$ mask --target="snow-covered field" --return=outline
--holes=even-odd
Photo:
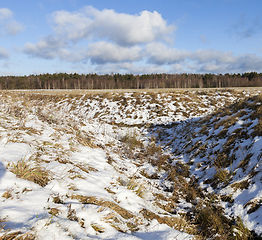
[[[262,145],[262,102],[260,97],[252,97],[261,94],[256,90],[224,90],[179,91],[166,93],[158,92],[97,93],[93,94],[74,91],[63,94],[42,92],[14,91],[1,92],[0,103],[0,222],[0,239],[17,239],[22,236],[26,239],[192,239],[220,239],[228,234],[233,239],[247,239],[247,227],[262,235],[262,179],[261,167]],[[219,219],[224,219],[223,223],[210,224],[210,219],[205,219],[205,210],[214,219],[219,215]]]

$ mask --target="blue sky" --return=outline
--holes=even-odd
[[[151,0],[81,0],[28,0],[22,1],[10,0],[0,4],[0,75],[24,75],[61,72],[85,74],[90,73],[104,74],[113,72],[138,74],[153,73],[239,73],[253,71],[262,72],[262,0],[165,0],[161,1]]]

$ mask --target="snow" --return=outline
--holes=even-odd
[[[148,162],[140,163],[131,155],[121,153],[121,139],[128,134],[134,133],[146,146],[151,133],[149,129],[138,125],[153,126],[177,123],[177,131],[183,136],[183,127],[192,121],[197,121],[201,118],[224,106],[228,102],[233,103],[239,98],[228,93],[198,95],[194,93],[186,93],[182,96],[178,93],[163,93],[152,96],[148,93],[141,93],[139,102],[131,92],[122,94],[112,94],[106,97],[83,95],[72,98],[65,96],[59,101],[33,99],[29,102],[17,101],[16,96],[2,96],[0,115],[0,219],[4,220],[5,228],[0,231],[0,236],[9,230],[26,232],[33,231],[39,239],[121,239],[132,240],[140,239],[144,240],[193,239],[192,235],[177,230],[163,223],[159,223],[156,219],[148,220],[141,214],[141,210],[146,209],[156,214],[164,213],[168,216],[172,215],[156,206],[154,194],[159,193],[169,196],[160,186],[172,186],[171,182],[152,179],[148,179],[140,174],[143,169],[148,175],[158,174],[165,177],[165,172],[159,171]],[[229,186],[219,190],[221,194],[232,194],[235,200],[231,207],[223,202],[227,215],[241,216],[245,224],[258,233],[262,233],[262,208],[248,215],[244,204],[253,199],[262,199],[262,188],[260,180],[261,173],[253,178],[255,182],[245,190],[234,190]],[[47,185],[43,187],[30,181],[16,177],[10,170],[10,165],[19,162],[22,158],[32,166],[39,165],[50,173],[51,179]],[[254,153],[246,170],[250,172],[255,167],[258,172],[262,170],[257,159],[261,153],[261,145],[262,137],[255,137],[253,141],[247,139],[240,143],[241,149],[250,146],[248,151]],[[210,193],[219,191],[204,183],[205,178],[215,174],[214,168],[210,167],[202,171],[202,166],[198,168],[191,166],[192,173],[201,178],[200,185]],[[167,135],[163,142],[171,142],[171,150],[183,144],[176,139],[174,128],[168,126],[165,131]],[[177,204],[178,212],[184,213],[194,205],[181,198]],[[190,161],[189,155],[181,151],[181,155],[173,155],[174,163],[178,159],[183,162]],[[227,130],[229,134],[247,123],[240,118],[236,123]],[[115,205],[135,216],[130,219],[126,219],[117,211]],[[86,204],[73,196],[96,198],[92,203]],[[198,141],[208,142],[207,137],[197,136],[188,144],[193,145]],[[234,181],[241,176],[242,180],[248,174],[241,169],[237,169]],[[228,139],[217,139],[218,144],[213,150],[218,152]],[[209,134],[217,135],[224,127],[209,130]],[[135,181],[137,185],[134,189],[128,186],[127,181]],[[144,189],[143,197],[139,196],[136,191],[140,187]],[[137,231],[132,231],[128,224],[137,224]],[[252,127],[258,124],[258,120],[254,120],[249,128],[250,132]],[[59,197],[63,203],[55,203],[54,197]],[[195,162],[203,162],[203,158],[195,157]],[[10,192],[11,197],[4,197],[5,192]],[[232,167],[237,168],[240,157]],[[202,127],[196,127],[195,132],[199,133]],[[59,213],[51,214],[52,209],[56,209]],[[123,232],[119,231],[112,225],[117,225]],[[106,203],[112,203],[114,207],[108,207]],[[248,96],[256,93],[244,92]],[[242,155],[238,149],[237,156]],[[73,218],[69,217],[70,210]],[[180,99],[187,99],[184,103]],[[18,113],[11,109],[18,109]],[[102,230],[95,230],[96,226]]]

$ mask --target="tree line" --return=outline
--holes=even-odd
[[[80,75],[76,73],[72,74],[60,73],[23,76],[4,76],[0,77],[0,89],[69,89],[136,89],[159,88],[214,88],[237,87],[262,87],[262,73],[252,72],[240,74],[209,74],[211,73],[203,74],[145,74],[141,75],[125,74],[108,74],[102,75],[94,74]]]

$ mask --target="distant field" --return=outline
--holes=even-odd
[[[249,91],[262,91],[262,87],[231,87],[229,88],[165,88],[143,89],[96,89],[98,90],[90,89],[51,89],[47,90],[47,89],[25,90],[0,90],[0,92],[24,92],[47,94],[52,94],[50,95],[57,94],[55,95],[62,94],[96,94],[112,92],[113,93],[137,92],[159,92],[163,93],[168,92],[174,92],[181,91],[179,92],[192,91],[223,91],[227,90],[242,91],[248,90]]]

